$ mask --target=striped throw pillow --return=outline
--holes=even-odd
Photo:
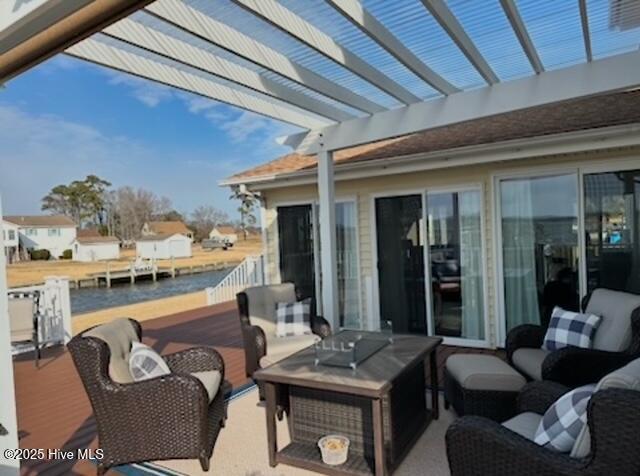
[[[169,374],[172,373],[164,360],[155,350],[144,344],[133,341],[129,359],[129,368],[134,381],[141,381]]]

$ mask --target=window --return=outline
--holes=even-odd
[[[554,306],[559,306],[569,310],[577,310],[579,302],[578,259],[578,209],[577,178],[575,174],[560,175],[502,180],[499,187],[501,212],[503,296],[507,331],[518,325],[528,323],[537,324],[548,321]]]
[[[61,236],[61,230],[58,228],[52,228],[48,229],[48,236],[51,237],[57,237]]]
[[[35,228],[29,228],[25,229],[25,235],[28,236],[36,236],[37,234],[37,229]]]
[[[15,240],[15,230],[9,230],[8,233],[8,239],[11,240]]]
[[[631,171],[588,174],[584,176],[585,229],[587,292],[599,287],[640,293],[640,169]]]

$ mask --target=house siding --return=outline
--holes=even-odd
[[[336,182],[336,200],[345,197],[355,198],[358,210],[358,224],[361,308],[364,324],[371,315],[372,300],[367,291],[367,280],[374,288],[374,249],[372,231],[372,196],[397,192],[401,196],[405,189],[411,193],[415,191],[473,185],[480,185],[483,191],[485,276],[489,332],[489,345],[494,346],[498,343],[499,327],[497,303],[496,261],[494,237],[495,207],[494,176],[502,174],[536,174],[543,170],[576,170],[580,167],[601,164],[604,160],[611,161],[636,158],[640,169],[640,147],[632,150],[585,153],[464,166],[400,174],[394,174],[390,171],[389,175]],[[277,238],[277,207],[284,204],[292,204],[317,201],[317,185],[306,185],[267,189],[262,191],[265,202],[265,216],[267,264],[267,275],[270,282],[279,282]]]

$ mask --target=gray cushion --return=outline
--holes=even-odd
[[[11,342],[32,341],[34,332],[34,297],[13,297],[8,300],[8,310],[11,334]]]
[[[542,420],[542,416],[536,413],[530,412],[525,412],[514,417],[502,423],[503,426],[529,440],[533,441],[535,436],[536,431],[539,425]]]
[[[448,357],[445,365],[449,374],[465,389],[505,391],[517,392],[524,386],[526,382],[525,378],[505,362],[495,356],[485,355],[467,355],[459,354]]]
[[[109,374],[110,378],[115,382],[120,383],[130,383],[134,381],[129,369],[129,359],[132,342],[139,342],[138,336],[132,323],[127,318],[120,318],[108,323],[96,327],[84,333],[82,337],[93,337],[101,340],[105,342],[110,349]]]
[[[303,349],[312,345],[320,340],[320,337],[316,335],[301,335],[303,336],[283,337],[281,338],[275,337],[270,340],[267,345],[267,354],[260,359],[260,366],[263,368],[273,364]]]
[[[538,348],[520,348],[513,353],[512,358],[515,367],[526,375],[535,380],[542,380],[542,364],[544,360],[549,353],[549,351]]]
[[[248,288],[245,290],[248,300],[249,322],[253,325],[258,326],[264,331],[267,343],[276,335],[276,303],[296,302],[295,287],[293,283],[284,283],[282,284],[270,285]]]
[[[617,388],[640,391],[640,359],[636,359],[625,366],[607,375],[601,379],[596,388],[596,392],[603,389],[612,388]],[[575,444],[571,452],[571,457],[579,458],[588,456],[590,452],[590,434],[588,426],[585,425],[577,439]]]
[[[596,349],[617,352],[625,350],[629,346],[631,339],[631,315],[634,309],[640,306],[640,295],[633,294],[605,289],[597,289],[592,293],[585,312],[602,316],[602,320],[595,335],[592,348]]]
[[[218,392],[222,379],[221,373],[218,371],[212,370],[214,371],[207,371],[195,372],[190,375],[197,378],[203,385],[207,393],[209,402],[210,402],[214,399]]]

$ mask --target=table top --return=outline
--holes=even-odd
[[[258,381],[302,386],[366,396],[380,396],[388,391],[395,379],[408,368],[421,362],[442,342],[442,338],[403,334],[392,334],[393,341],[364,361],[355,369],[321,365],[315,365],[315,351],[312,345],[275,364],[254,373],[254,378]],[[367,334],[367,332],[355,331],[341,331],[340,336],[350,333]]]

